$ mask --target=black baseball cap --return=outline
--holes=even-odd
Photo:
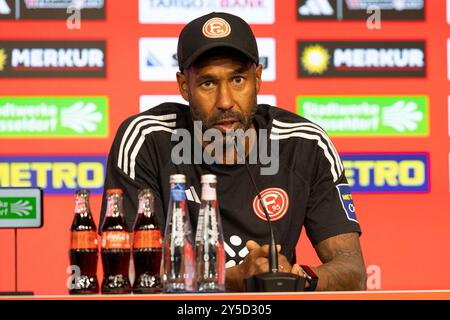
[[[259,64],[259,58],[256,40],[251,28],[244,20],[237,16],[228,13],[220,12],[213,12],[197,18],[188,23],[181,32],[179,38],[177,52],[177,56],[180,70],[184,70],[193,64],[195,60],[208,50],[219,47],[225,47],[234,49],[245,55],[253,62]]]

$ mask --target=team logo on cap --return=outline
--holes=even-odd
[[[215,17],[217,18],[212,18],[207,21],[203,26],[202,31],[205,36],[209,38],[222,38],[228,36],[231,32],[231,28],[228,22],[221,18],[219,18]]]
[[[270,217],[271,221],[275,221],[279,220],[285,216],[287,212],[289,205],[289,199],[287,193],[283,189],[277,188],[267,188],[261,192],[261,196],[263,200],[266,205],[267,210]],[[253,203],[253,209],[257,217],[265,221],[267,220],[264,213],[262,206],[257,196],[255,196]]]

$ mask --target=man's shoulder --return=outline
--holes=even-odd
[[[322,129],[318,125],[307,119],[297,114],[282,108],[265,104],[259,104],[258,107],[258,111],[257,113],[265,119],[267,123],[267,126],[274,128],[290,128],[310,126]]]
[[[283,143],[283,145],[295,146],[300,143],[304,147],[309,146],[313,148],[321,147],[325,145],[328,148],[334,148],[330,139],[324,129],[317,124],[308,119],[287,110],[280,108],[267,105],[260,105],[260,115],[265,115],[267,128],[270,130],[270,140],[277,140]]]
[[[131,115],[122,122],[117,131],[117,136],[129,135],[130,132],[133,132],[146,130],[147,133],[163,131],[167,132],[171,132],[176,128],[182,126],[189,114],[189,106],[173,102],[166,102],[146,110],[138,114]]]

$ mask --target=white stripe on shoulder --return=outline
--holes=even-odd
[[[336,161],[339,174],[344,171],[344,167],[337,151],[330,139],[324,130],[317,125],[313,123],[308,122],[296,123],[289,123],[278,121],[274,119],[273,124],[277,126],[287,128],[283,129],[272,127],[272,133],[281,134],[293,132],[298,131],[303,132],[301,131],[313,132],[318,133],[327,142]]]
[[[174,130],[163,126],[153,126],[143,130],[137,142],[132,151],[130,158],[130,172],[129,176],[134,180],[135,176],[135,170],[136,158],[139,152],[142,145],[145,141],[145,137],[152,132],[159,131],[163,131],[168,132],[173,134]],[[125,157],[125,160],[128,161],[128,157]],[[125,173],[127,173],[126,171],[127,167],[125,167]]]
[[[137,137],[140,132],[141,128],[146,127],[151,127],[158,128],[160,127],[175,128],[176,124],[176,122],[163,122],[155,120],[144,120],[146,121],[139,122],[127,142],[123,153],[124,157],[124,159],[123,168],[125,173],[128,173],[127,168],[128,170],[128,161],[129,157],[128,157],[130,149]],[[155,130],[151,132],[157,131],[161,131],[159,130]]]
[[[121,143],[119,149],[119,153],[117,161],[118,161],[118,167],[122,169],[123,169],[122,162],[123,164],[123,157],[126,140],[128,139],[128,137],[132,131],[136,123],[143,120],[157,120],[161,121],[174,120],[176,119],[176,114],[166,114],[168,115],[163,115],[157,116],[153,115],[143,116],[139,116],[134,119],[128,126],[123,136],[122,137]]]
[[[287,134],[283,135],[277,134],[273,134],[273,132],[270,136],[270,139],[274,140],[278,140],[285,139],[292,137],[299,137],[304,138],[310,140],[316,140],[318,143],[318,145],[324,152],[325,157],[327,158],[331,165],[331,172],[333,176],[333,181],[336,182],[339,176],[337,172],[336,173],[335,161],[333,157],[334,156],[331,156],[329,152],[329,148],[324,144],[320,136],[315,134],[309,134],[302,132],[300,132],[296,131],[298,132],[294,132]]]

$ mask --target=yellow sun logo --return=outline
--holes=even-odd
[[[305,70],[310,74],[321,74],[325,72],[328,68],[330,57],[328,50],[319,45],[312,45],[305,48],[301,57],[301,62]]]
[[[4,49],[0,49],[0,71],[3,71],[4,68],[6,63],[7,56]]]

